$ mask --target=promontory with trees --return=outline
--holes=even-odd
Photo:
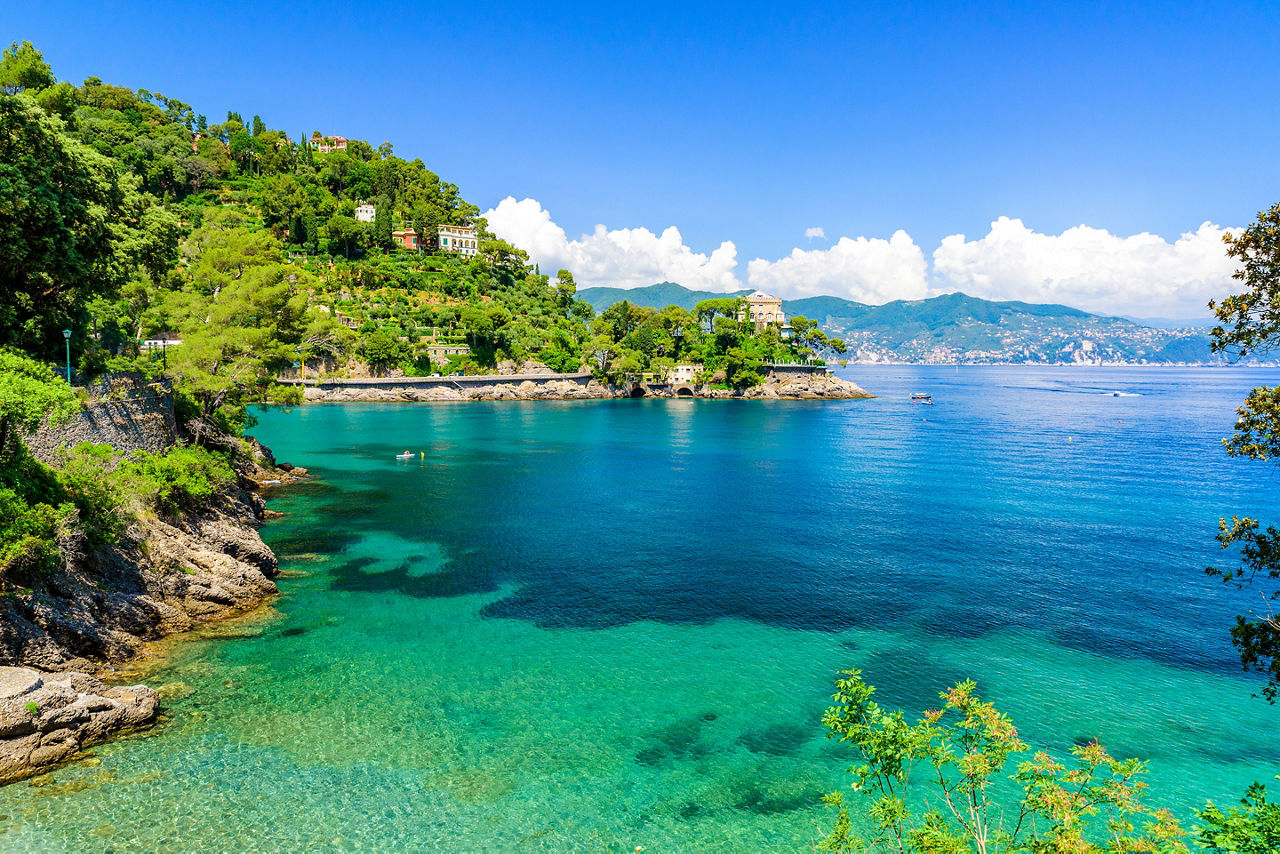
[[[566,374],[588,368],[600,383],[613,386],[648,375],[659,380],[678,362],[698,366],[700,386],[730,391],[761,386],[774,362],[814,362],[845,348],[802,317],[788,325],[753,323],[737,299],[708,300],[691,312],[673,306],[659,311],[620,303],[599,314],[577,297],[574,276],[564,269],[551,278],[530,265],[527,253],[490,233],[476,206],[421,162],[395,156],[392,146],[313,134],[296,139],[234,111],[216,124],[177,98],[88,79],[80,86],[57,81],[34,47],[24,42],[6,53],[4,131],[11,141],[15,180],[5,189],[19,215],[2,246],[4,343],[53,362],[62,357],[62,330],[68,328],[75,367],[83,377],[123,369],[172,376],[183,404],[207,419],[220,411],[235,420],[245,404],[290,393],[270,386],[281,374],[323,376],[494,374],[530,366]],[[443,226],[475,237],[464,253],[435,238]],[[182,341],[157,364],[157,351],[140,346],[145,340]],[[61,188],[55,197],[42,191],[51,181]]]

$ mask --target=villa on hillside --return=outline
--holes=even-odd
[[[356,330],[363,324],[360,321],[342,312],[338,311],[333,313],[336,320],[349,329]]]
[[[374,204],[364,203],[357,206],[355,210],[355,219],[360,222],[369,223],[375,222],[376,210]]]
[[[439,225],[432,241],[431,249],[474,258],[478,253],[478,243],[476,229],[470,226],[444,225]]]
[[[703,364],[677,364],[664,371],[650,371],[641,373],[641,381],[647,383],[664,383],[674,385],[693,383],[695,375],[703,369]]]
[[[336,150],[345,150],[349,141],[347,138],[340,136],[321,136],[317,130],[310,139],[310,147],[314,150],[320,153],[329,153]]]
[[[463,356],[471,354],[470,347],[464,344],[453,344],[433,343],[426,346],[426,352],[432,364],[441,364],[447,362],[452,356]]]
[[[760,330],[769,324],[776,324],[781,327],[787,327],[787,319],[782,309],[782,301],[779,297],[757,290],[744,298],[747,303],[745,316],[740,313],[739,321],[748,319]]]
[[[419,244],[418,233],[412,227],[393,231],[392,235],[393,241],[397,243],[405,249],[419,250]]]

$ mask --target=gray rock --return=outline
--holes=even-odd
[[[26,685],[30,689],[0,699],[0,784],[30,777],[70,758],[86,747],[127,730],[147,725],[155,720],[158,700],[157,692],[145,686],[108,687],[92,676],[78,672],[45,674],[26,668],[0,668],[0,680],[9,680],[6,684]],[[15,675],[9,671],[25,671]]]
[[[0,668],[0,701],[6,700],[27,694],[41,687],[42,683],[42,678],[40,673],[30,668],[6,666]]]

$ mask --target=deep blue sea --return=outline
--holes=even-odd
[[[1236,613],[1262,606],[1257,592],[1235,593],[1202,573],[1217,560],[1216,520],[1238,512],[1280,518],[1280,484],[1269,465],[1229,459],[1220,446],[1249,387],[1280,382],[1275,370],[890,366],[844,370],[878,398],[843,402],[655,401],[317,405],[262,412],[254,435],[315,478],[273,493],[269,506],[285,515],[262,529],[286,570],[274,608],[175,645],[147,680],[167,687],[167,719],[148,735],[97,748],[93,759],[55,772],[53,784],[0,789],[0,848],[7,850],[300,850],[803,851],[831,824],[819,796],[847,784],[848,749],[825,739],[820,722],[836,671],[857,666],[879,687],[881,704],[917,713],[966,676],[1013,718],[1026,741],[1063,757],[1072,744],[1096,737],[1115,754],[1150,760],[1150,801],[1171,806],[1188,825],[1207,797],[1223,803],[1280,772],[1280,711],[1251,696],[1261,683],[1242,672],[1226,635]],[[911,405],[911,391],[932,392],[935,406]]]

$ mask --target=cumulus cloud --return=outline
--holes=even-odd
[[[1207,222],[1171,242],[1149,232],[1125,237],[1082,225],[1055,235],[1033,232],[1021,220],[999,217],[985,237],[970,241],[961,233],[944,238],[933,254],[934,290],[938,292],[956,290],[984,298],[1061,303],[1097,312],[1146,316],[1188,317],[1205,314],[1208,299],[1231,292],[1233,263],[1226,255],[1222,237],[1229,230]]]
[[[1153,317],[1192,317],[1206,314],[1205,302],[1232,291],[1233,262],[1226,256],[1221,236],[1232,231],[1207,222],[1171,242],[1149,232],[1126,237],[1082,225],[1055,235],[1034,232],[1018,219],[999,217],[986,236],[970,241],[963,233],[945,237],[932,254],[932,270],[925,253],[904,230],[888,238],[842,237],[827,249],[795,249],[777,261],[757,258],[747,263],[745,280],[739,276],[736,244],[726,240],[710,254],[693,251],[674,225],[657,234],[644,228],[609,229],[598,224],[592,232],[571,240],[536,199],[507,198],[484,214],[493,233],[524,249],[549,273],[564,267],[572,271],[581,286],[637,287],[670,280],[692,289],[722,292],[754,287],[788,298],[830,294],[874,305],[896,299],[915,299],[958,290],[983,298],[1062,303],[1096,312]],[[806,238],[825,237],[823,228],[806,229]]]
[[[582,286],[636,287],[670,280],[691,289],[723,292],[742,289],[744,285],[736,278],[737,251],[733,242],[725,241],[709,255],[695,252],[685,244],[678,229],[673,225],[657,235],[645,228],[608,229],[598,224],[592,232],[571,241],[536,200],[508,197],[483,215],[495,234],[528,252],[546,270],[569,268]]]
[[[859,237],[855,239],[842,237],[831,248],[818,250],[793,249],[790,254],[776,261],[756,259],[748,263],[748,278],[751,286],[792,298],[828,294],[868,303],[881,303],[896,299],[917,299],[927,296],[927,263],[923,252],[905,231],[899,230],[889,239]]]

